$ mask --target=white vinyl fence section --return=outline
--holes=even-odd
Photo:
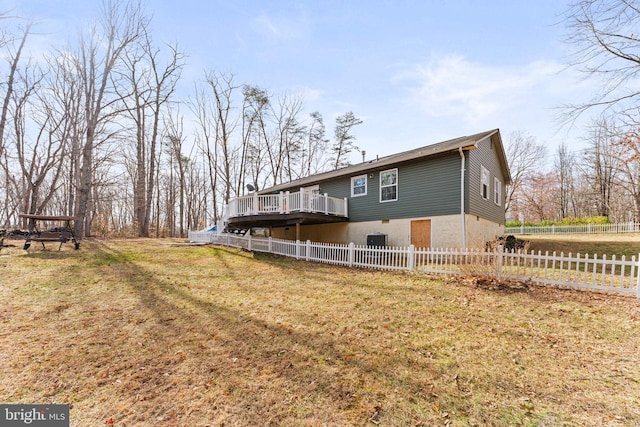
[[[634,222],[611,224],[595,224],[573,225],[528,226],[506,227],[504,231],[504,235],[511,235],[515,234],[519,235],[532,234],[587,234],[632,233],[640,232],[640,223]]]
[[[355,245],[351,243],[347,245],[262,238],[199,231],[189,233],[190,242],[211,243],[253,251],[269,253],[309,261],[353,267],[393,270],[410,270],[427,273],[458,275],[480,275],[533,282],[546,285],[612,292],[640,297],[640,255],[631,259],[583,254],[564,254],[518,251],[513,252],[476,250],[436,249],[424,249],[413,247],[375,247]]]

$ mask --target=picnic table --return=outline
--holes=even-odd
[[[61,250],[62,244],[71,241],[74,243],[74,249],[79,250],[80,244],[75,237],[70,223],[78,218],[70,216],[56,216],[28,214],[19,214],[20,217],[29,221],[28,230],[25,237],[25,243],[23,249],[28,250],[32,241],[42,243],[43,248],[45,248],[45,242],[60,242],[58,250]],[[47,230],[39,230],[37,225],[39,220],[47,223],[58,222],[63,225]]]

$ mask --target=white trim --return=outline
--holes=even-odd
[[[367,174],[364,174],[352,177],[351,178],[351,197],[355,197],[366,196],[368,192],[368,181]],[[354,181],[358,179],[363,177],[364,181],[364,192],[362,193],[355,194],[354,191]]]
[[[379,202],[382,203],[390,202],[398,200],[398,185],[399,177],[398,168],[395,168],[386,170],[380,172],[379,183],[380,183],[379,198]],[[388,172],[395,172],[395,183],[390,185],[383,185],[382,181],[383,175]],[[383,200],[382,197],[383,188],[395,187],[395,198],[393,199]]]

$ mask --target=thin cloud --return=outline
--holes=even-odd
[[[309,33],[307,20],[304,16],[286,17],[279,17],[263,14],[253,19],[255,27],[262,37],[276,41],[286,41],[301,40],[307,37]]]
[[[518,67],[504,67],[472,62],[459,55],[448,55],[434,58],[426,63],[406,68],[394,77],[394,82],[406,87],[409,94],[407,101],[417,107],[427,115],[433,117],[442,117],[455,116],[470,124],[475,124],[502,113],[530,104],[532,98],[537,98],[540,90],[544,91],[545,82],[557,74],[562,66],[553,62],[537,61]]]

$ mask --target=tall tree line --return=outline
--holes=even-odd
[[[513,201],[509,206],[508,217],[536,221],[547,219],[556,220],[568,217],[603,216],[615,222],[640,219],[640,142],[638,130],[640,126],[640,110],[638,106],[640,91],[636,82],[640,73],[640,58],[637,53],[640,46],[638,27],[640,23],[640,0],[576,0],[569,3],[564,22],[567,30],[565,41],[569,49],[569,68],[578,71],[593,85],[594,91],[588,99],[566,105],[566,121],[574,125],[576,118],[589,114],[595,116],[585,133],[584,149],[572,151],[566,143],[559,147],[553,158],[553,169],[544,169],[539,159],[524,169],[524,174],[516,167],[516,176],[525,176],[525,180],[515,180],[512,187]],[[524,164],[517,161],[525,155],[511,148],[511,164]],[[513,147],[524,147],[516,138],[509,141]]]
[[[0,73],[0,227],[21,227],[19,213],[71,215],[75,217],[75,235],[184,236],[188,229],[200,228],[219,219],[228,200],[246,193],[249,188],[262,188],[348,164],[350,151],[356,149],[353,127],[362,122],[350,111],[336,118],[335,141],[329,141],[321,113],[304,114],[304,99],[298,94],[271,94],[267,89],[237,81],[232,74],[208,71],[194,84],[191,96],[179,98],[177,91],[187,55],[175,44],[157,43],[152,36],[152,21],[138,1],[105,0],[96,22],[81,31],[75,43],[54,47],[40,59],[24,55],[33,34],[33,24],[0,15],[5,26],[0,45],[5,61]]]
[[[547,154],[545,145],[537,142],[532,136],[523,137],[521,132],[512,133],[507,141],[507,154],[514,183],[507,189],[507,218],[528,222],[559,221],[565,218],[574,218],[598,216],[605,217],[614,222],[640,221],[640,132],[617,124],[613,120],[604,118],[593,121],[588,134],[580,148],[571,150],[566,144],[561,144],[554,153]]]

